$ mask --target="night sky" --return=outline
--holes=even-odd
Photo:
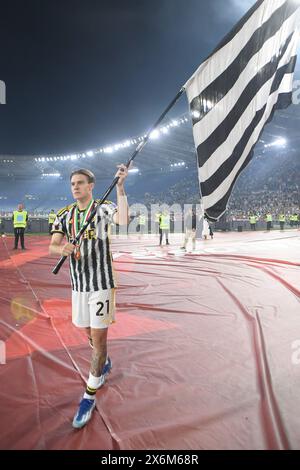
[[[1,46],[0,79],[6,83],[7,104],[0,106],[0,154],[36,154],[77,152],[112,143],[130,136],[139,135],[149,128],[166,106],[209,53],[255,1],[251,0],[26,0],[7,0],[0,3],[0,42]],[[176,112],[187,111],[187,102],[184,96]]]

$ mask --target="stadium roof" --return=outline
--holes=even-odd
[[[60,175],[67,178],[71,171],[77,168],[83,167],[91,169],[96,175],[98,180],[112,178],[117,164],[127,162],[143,136],[130,138],[120,143],[113,143],[109,146],[66,155],[0,155],[0,178],[22,179],[27,178],[42,178],[46,175]],[[195,150],[192,133],[192,127],[188,113],[166,122],[160,127],[160,135],[156,138],[151,139],[134,162],[134,166],[138,168],[141,173],[171,170],[184,163],[186,167],[197,169]],[[256,153],[267,151],[268,146],[279,139],[286,139],[288,145],[297,149],[299,145],[299,125],[300,113],[297,106],[292,106],[286,110],[276,113],[274,120],[266,129],[256,149]]]

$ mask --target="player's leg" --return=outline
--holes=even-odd
[[[107,355],[107,340],[108,326],[114,321],[114,289],[90,293],[77,293],[72,295],[73,305],[73,323],[77,326],[85,327],[87,332],[91,336],[93,347],[90,369],[86,389],[76,414],[73,420],[73,427],[80,428],[84,426],[91,418],[95,405],[96,392],[105,382],[106,377],[110,371],[112,366],[110,358]],[[76,300],[77,298],[77,308],[75,308]]]

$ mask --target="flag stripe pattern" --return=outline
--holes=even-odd
[[[215,51],[199,68],[185,86],[193,119],[193,131],[198,160],[200,185],[205,213],[211,220],[218,220],[225,211],[235,182],[242,171],[252,158],[253,150],[263,131],[265,124],[270,121],[275,110],[288,106],[292,101],[293,75],[296,63],[296,53],[298,40],[297,21],[299,17],[299,4],[293,0],[263,0],[257,2]]]

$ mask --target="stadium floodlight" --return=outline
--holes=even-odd
[[[264,147],[267,148],[276,146],[279,147],[285,147],[287,144],[287,140],[285,138],[281,138],[281,137],[279,138],[273,142],[269,144],[265,144]]]
[[[169,132],[168,128],[167,127],[163,127],[161,130],[163,134],[168,134]]]
[[[279,138],[279,139],[275,141],[273,145],[283,147],[285,147],[287,143],[287,140],[284,138]]]
[[[197,119],[200,118],[200,112],[196,110],[192,112],[192,116]]]
[[[160,134],[159,130],[157,129],[153,130],[150,134],[150,136],[149,136],[151,140],[154,140],[159,138]]]
[[[88,157],[93,157],[94,156],[94,152],[92,151],[87,151],[86,154]]]
[[[104,153],[113,153],[113,148],[111,147],[108,147],[104,148]]]

